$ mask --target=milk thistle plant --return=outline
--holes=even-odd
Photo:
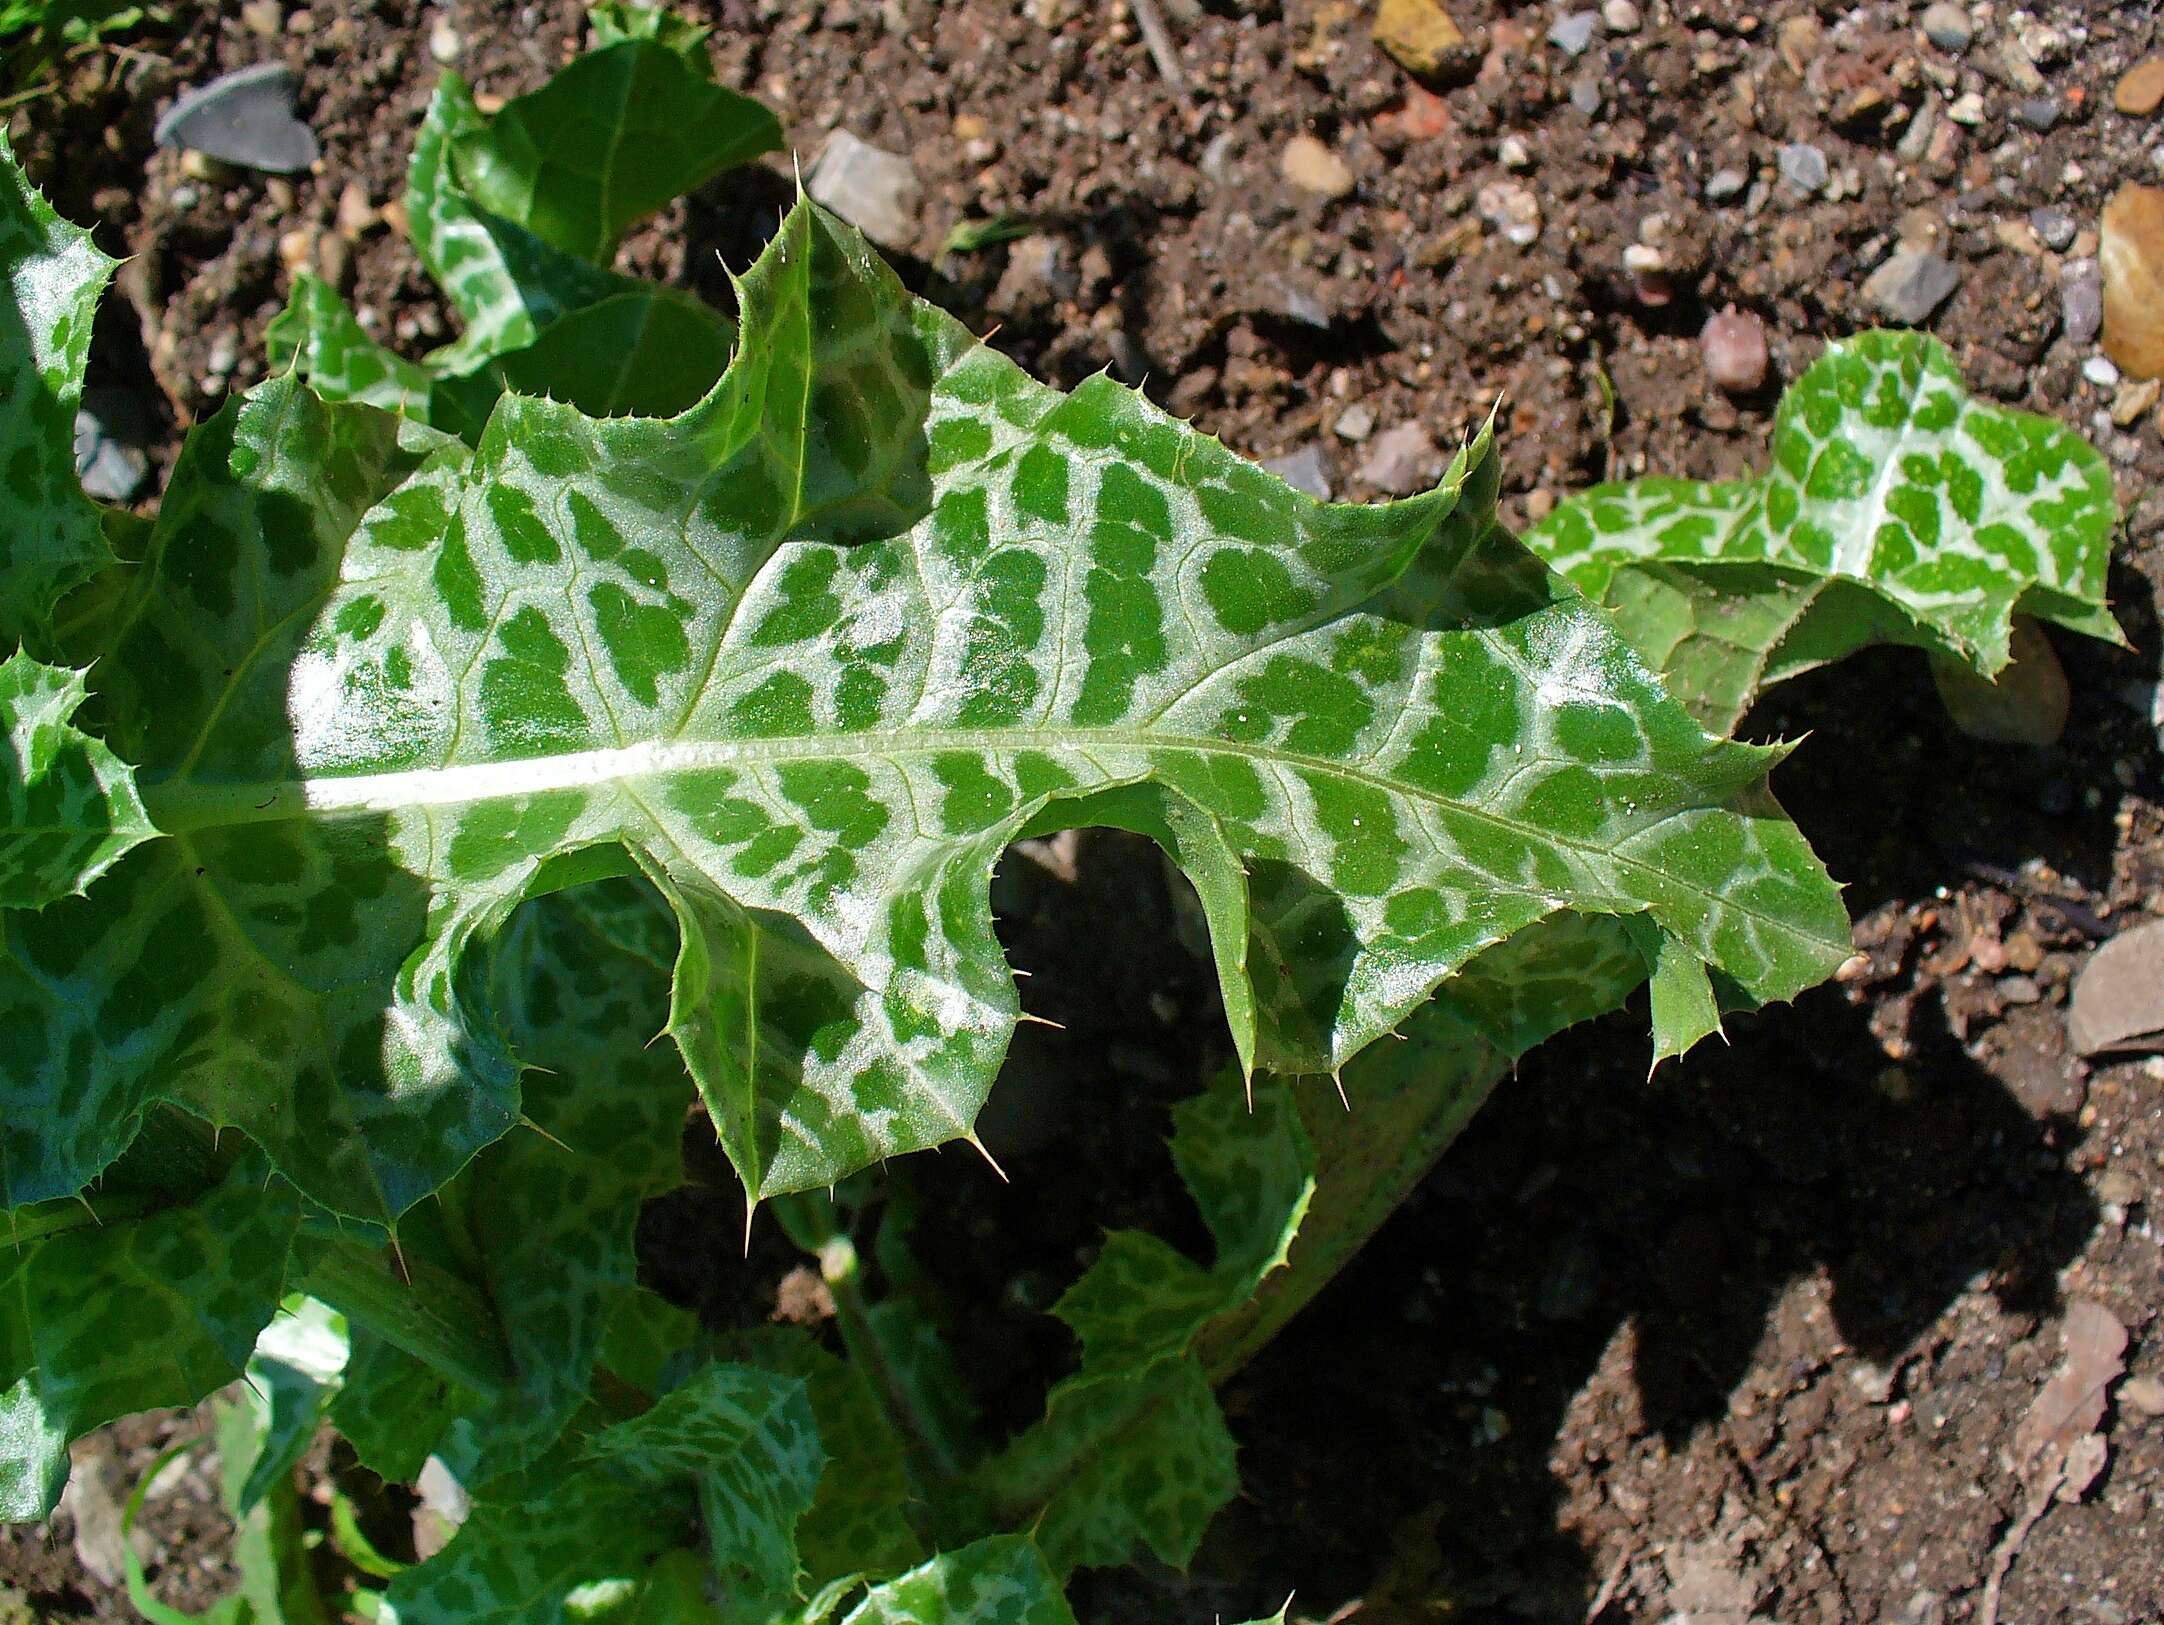
[[[772,115],[712,82],[702,31],[661,13],[606,6],[586,56],[489,118],[447,73],[414,144],[407,202],[413,248],[463,322],[459,339],[419,361],[382,348],[327,286],[303,276],[270,333],[275,374],[189,433],[153,522],[98,508],[76,483],[69,436],[107,260],[4,160],[0,522],[0,1176],[0,1508],[36,1520],[56,1504],[73,1438],[123,1413],[225,1394],[217,1436],[247,1584],[223,1617],[320,1619],[293,1468],[326,1425],[386,1481],[444,1474],[471,1502],[449,1543],[415,1564],[340,1535],[359,1579],[340,1607],[413,1625],[486,1621],[1070,1621],[1061,1584],[1077,1566],[1189,1557],[1238,1475],[1215,1389],[1304,1304],[1408,1192],[1526,1048],[1647,988],[1655,1059],[1824,979],[1849,951],[1840,894],[1765,786],[1784,750],[1728,737],[1765,686],[1869,642],[1906,642],[1990,676],[2020,614],[2115,639],[2101,584],[2115,508],[2101,460],[2060,426],[1974,401],[1931,339],[1880,332],[1833,345],[1782,401],[1768,471],[1736,485],[1652,479],[1587,491],[1522,539],[1497,520],[1497,453],[1482,429],[1429,494],[1372,507],[1318,504],[1107,378],[1051,390],[902,285],[850,228],[801,198],[736,287],[734,315],[609,269],[622,234],[678,194],[781,141]],[[1147,836],[1194,886],[1236,1065],[1178,1110],[1171,1154],[1216,1244],[1207,1265],[1144,1232],[1117,1231],[1053,1307],[1082,1351],[1030,1427],[986,1438],[896,1221],[866,1234],[860,1193],[910,1152],[970,1140],[1019,1010],[986,895],[992,866],[1014,840],[1083,825]],[[679,1135],[695,1108],[746,1191],[819,1265],[837,1306],[827,1332],[705,1326],[638,1282],[632,1234],[642,1203],[684,1181]]]

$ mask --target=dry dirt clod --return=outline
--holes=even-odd
[[[2106,354],[2126,373],[2138,378],[2164,376],[2164,189],[2130,183],[2120,187],[2103,212],[2100,257],[2103,279],[2102,343]]]
[[[2164,1417],[2164,1380],[2153,1376],[2142,1376],[2127,1380],[2118,1390],[2118,1397],[2123,1409],[2133,1411],[2149,1419]]]
[[[2113,99],[2116,110],[2128,116],[2145,117],[2155,112],[2164,102],[2164,55],[2144,60],[2123,75],[2116,85]]]
[[[2164,1047],[2164,920],[2149,920],[2117,934],[2101,946],[2082,969],[2073,985],[2068,1022],[2068,1040],[2076,1052],[2084,1056],[2113,1051]]]
[[[1345,198],[1355,189],[1356,181],[1352,171],[1330,147],[1311,135],[1301,134],[1288,141],[1281,154],[1280,169],[1285,179],[1302,190],[1332,200]]]

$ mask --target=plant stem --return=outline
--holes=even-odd
[[[484,1396],[494,1397],[513,1377],[509,1357],[496,1336],[496,1314],[469,1283],[426,1261],[407,1265],[407,1279],[400,1279],[383,1247],[341,1237],[319,1238],[305,1244],[304,1264],[296,1284],[423,1363]]]

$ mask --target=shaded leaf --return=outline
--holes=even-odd
[[[70,724],[87,693],[81,672],[41,664],[19,651],[0,664],[0,908],[38,908],[61,897],[79,894],[129,851],[154,835],[128,767],[103,744]]]
[[[6,266],[7,297],[0,307],[0,494],[0,650],[19,643],[43,650],[49,616],[59,599],[109,561],[96,507],[83,492],[74,467],[73,437],[96,304],[116,263],[93,246],[89,233],[60,220],[19,169],[4,132],[0,132],[0,265]]]
[[[1073,1616],[1035,1543],[1017,1535],[990,1538],[940,1556],[896,1580],[874,1587],[845,1617],[844,1625],[1073,1625]]]

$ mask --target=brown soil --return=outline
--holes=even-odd
[[[2085,1065],[2065,1050],[2066,987],[2097,938],[2164,906],[2164,791],[2149,703],[2164,577],[2164,441],[2153,415],[2119,429],[2060,324],[2059,261],[2027,228],[2032,208],[2065,208],[2085,230],[2122,179],[2154,179],[2163,125],[2110,110],[2118,74],[2164,42],[2148,8],[2055,1],[1986,19],[1961,58],[1923,44],[1907,6],[1643,0],[1644,26],[1571,57],[1544,39],[1558,8],[1455,0],[1475,52],[1433,101],[1372,46],[1359,5],[1160,0],[1190,91],[1167,86],[1124,5],[1002,0],[727,0],[709,8],[725,78],[773,104],[806,159],[835,126],[915,158],[928,198],[905,274],[1039,374],[1064,385],[1106,365],[1248,454],[1321,447],[1341,495],[1374,496],[1346,410],[1453,439],[1502,399],[1508,513],[1612,472],[1733,473],[1762,457],[1774,393],[1733,402],[1708,386],[1695,341],[1705,314],[1733,302],[1765,320],[1779,381],[1875,315],[1861,285],[1898,239],[1932,239],[1964,278],[1933,324],[1981,392],[2077,423],[2113,461],[2129,521],[2113,583],[2135,653],[2058,640],[2074,689],[2073,723],[2049,751],[1984,747],[1950,732],[1917,659],[1889,651],[1781,689],[1749,726],[1759,736],[1813,734],[1778,787],[1849,893],[1868,973],[1752,1019],[1647,1083],[1642,1013],[1572,1033],[1534,1056],[1355,1266],[1227,1391],[1247,1483],[1186,1577],[1141,1569],[1085,1576],[1075,1595],[1090,1622],[1244,1619],[1284,1599],[1318,1620],[1973,1620],[1995,1549],[2023,1502],[2010,1441],[2058,1358],[2062,1306],[2095,1300],[2130,1329],[2129,1372],[2163,1376],[2164,1061]],[[234,10],[174,5],[174,24],[70,62],[66,94],[16,110],[10,132],[58,206],[135,260],[101,328],[94,382],[151,385],[175,429],[260,373],[259,332],[282,296],[280,244],[324,258],[380,332],[415,352],[447,332],[440,305],[394,234],[337,235],[340,192],[391,200],[434,68],[424,41],[446,16],[484,93],[531,88],[577,41],[575,6],[376,3],[288,11],[275,37],[252,35]],[[1188,1239],[1161,1147],[1165,1113],[1221,1046],[1205,973],[1177,949],[1175,906],[1151,854],[1096,836],[1045,862],[1010,859],[1000,906],[1034,1006],[1068,1030],[1029,1029],[987,1134],[1014,1184],[959,1156],[930,1165],[987,1368],[1007,1372],[993,1415],[1019,1414],[1070,1352],[1040,1309],[1107,1225],[1148,1221]],[[2164,1617],[2164,1420],[2108,1411],[2109,1463],[2084,1498],[2049,1509],[2011,1564],[2001,1618],[2118,1624]],[[295,63],[326,160],[313,177],[190,182],[147,130],[174,89],[271,56]],[[677,206],[628,251],[636,268],[722,293],[788,195],[780,161]],[[740,1302],[731,1202],[690,1196],[649,1228],[657,1271],[678,1295]],[[124,1602],[69,1566],[67,1522],[0,1537],[0,1571],[59,1619],[128,1617]],[[1278,157],[1300,132],[1330,143],[1358,183],[1335,203],[1290,188]],[[1525,249],[1482,226],[1477,195],[1498,181],[1529,188],[1544,226]],[[1663,305],[1648,304],[1621,261],[1652,215],[1675,270]],[[2061,118],[2047,134],[2022,124],[2009,43],[2028,45]],[[1038,240],[943,256],[954,223],[1027,215]],[[1777,148],[1815,143],[1838,185],[1808,199],[1776,178]],[[1975,91],[1984,121],[1900,147],[1919,110]],[[1732,166],[1754,189],[1712,204],[1706,180]]]

